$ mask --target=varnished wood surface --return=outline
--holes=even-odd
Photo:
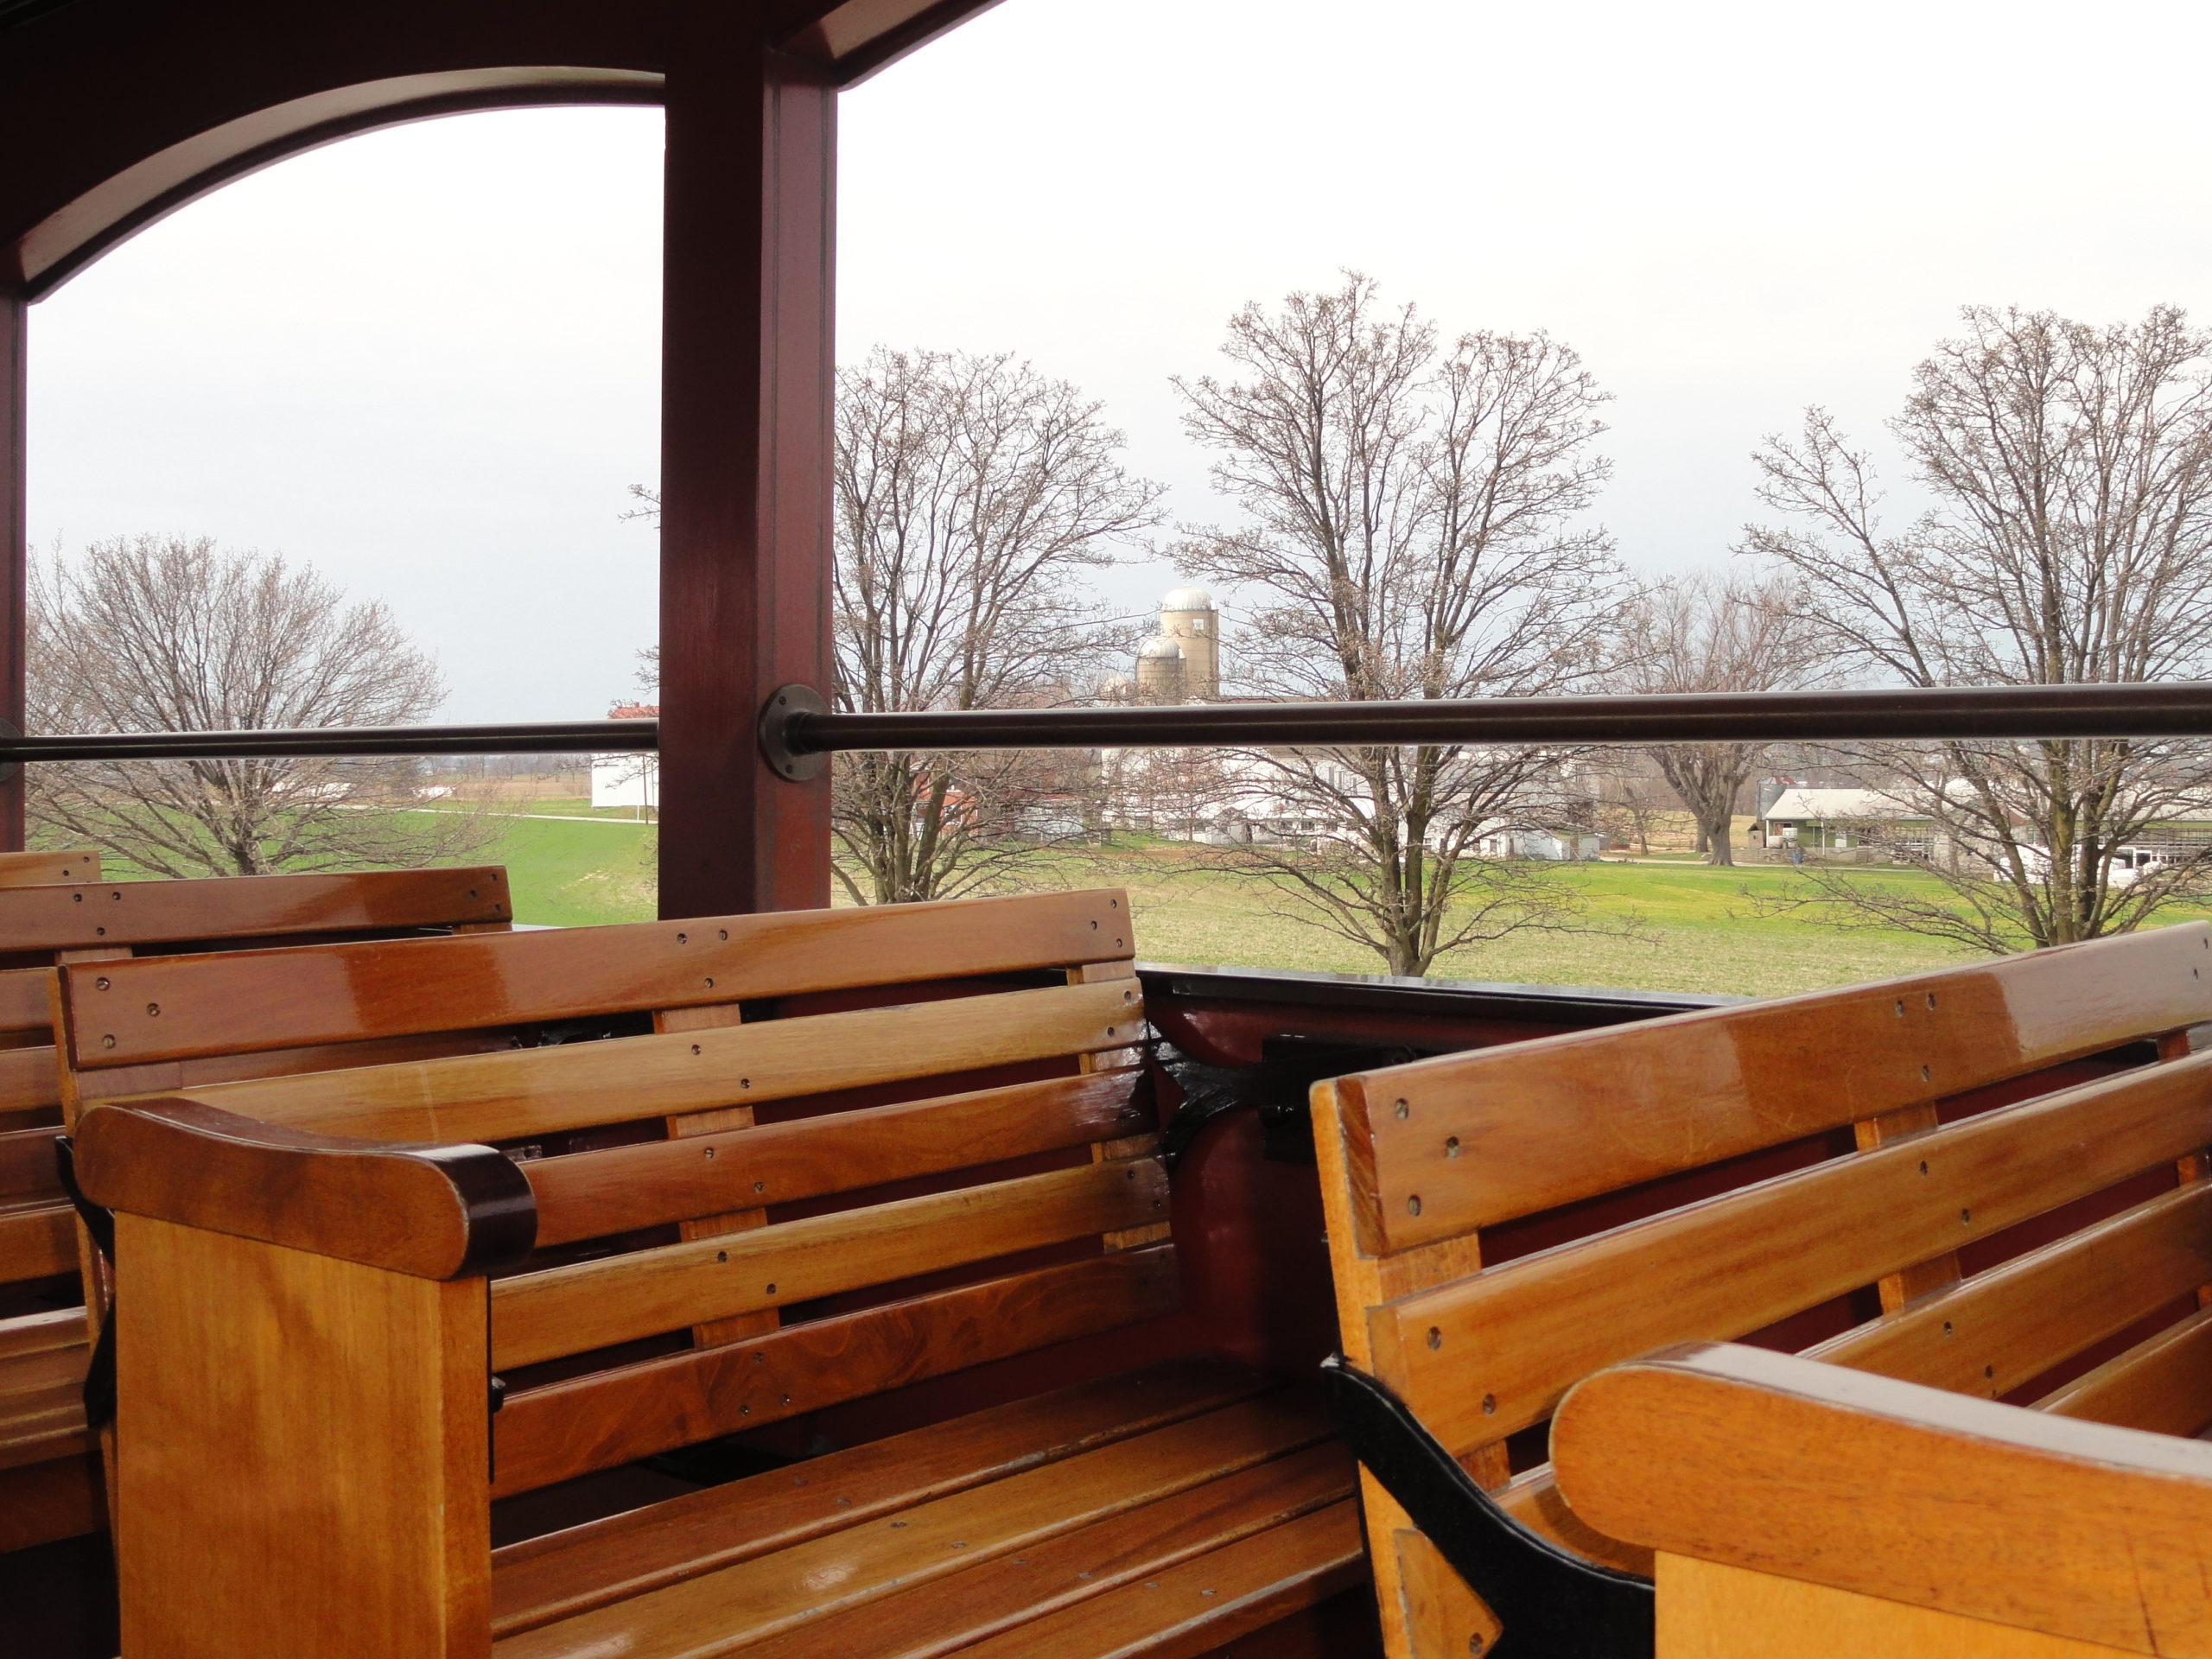
[[[2121,1075],[1970,1119],[1945,1129],[1694,1205],[1383,1306],[1368,1316],[1375,1365],[1446,1445],[1459,1449],[1493,1441],[1549,1414],[1566,1389],[1591,1372],[1672,1341],[1732,1338],[2087,1193],[2212,1141],[2212,1054]]]
[[[78,1264],[74,1217],[67,1205],[36,1202],[0,1206],[0,1281],[26,1281],[74,1272]]]
[[[1378,1255],[1974,1089],[2136,1038],[2212,1019],[2212,925],[2193,923],[1891,982],[1484,1049],[1342,1080],[1338,1084],[1359,1247]]]
[[[0,950],[52,950],[277,937],[290,934],[333,934],[512,920],[505,868],[488,866],[465,868],[235,877],[0,888]]]
[[[87,1450],[73,1455],[0,1471],[0,1554],[27,1548],[97,1531],[105,1524],[105,1493],[98,1456]]]
[[[31,1202],[63,1202],[54,1143],[59,1128],[31,1128],[0,1133],[0,1206]]]
[[[2195,1437],[2212,1425],[2212,1308],[2206,1308],[2147,1338],[2037,1402],[2039,1408],[2058,1414],[2167,1434]]]
[[[55,973],[52,968],[34,967],[0,970],[0,1031],[11,1033],[36,1032],[41,1033],[41,1045],[50,1040]]]
[[[244,951],[212,958],[142,959],[116,965],[102,993],[96,969],[68,969],[65,990],[85,1035],[73,1063],[86,1069],[183,1058],[683,1007],[929,980],[1022,972],[1074,962],[1124,960],[1132,954],[1125,897],[1113,890],[825,912],[779,912],[628,925],[328,946],[309,957]]]
[[[482,1147],[403,1147],[343,1140],[242,1117],[184,1098],[92,1106],[79,1122],[76,1136],[78,1180],[89,1199],[111,1210],[276,1244],[424,1278],[447,1279],[519,1256],[531,1248],[534,1218],[527,1183],[505,1155]]]
[[[913,1505],[1223,1408],[1270,1390],[1272,1380],[1233,1362],[1203,1357],[1077,1386],[807,1460],[802,1470],[769,1471],[493,1552],[493,1630],[502,1636],[844,1528],[892,1516]]]
[[[121,1499],[118,1540],[124,1651],[137,1659],[289,1659],[350,1652],[454,1659],[484,1654],[489,1618],[485,1325],[481,1283],[441,1283],[126,1214],[118,1216],[118,1454]]]
[[[1164,1244],[995,1279],[801,1325],[727,1347],[677,1354],[512,1395],[497,1420],[497,1495],[524,1491],[721,1434],[754,1427],[1096,1331],[1128,1325],[1173,1310],[1181,1297],[1173,1245]]]
[[[99,854],[88,850],[60,851],[28,850],[0,853],[0,887],[99,880],[102,872]]]
[[[1878,1654],[1884,1659],[2101,1659],[2126,1650],[2083,1643],[1743,1569],[1669,1555],[1659,1558],[1656,1659],[1864,1659]]]
[[[1757,1349],[1718,1344],[1677,1349],[1599,1373],[1576,1387],[1553,1423],[1552,1450],[1562,1491],[1577,1512],[1599,1529],[1663,1551],[2078,1641],[2177,1659],[2212,1656],[2212,1598],[2206,1595],[2202,1548],[2212,1503],[2212,1444],[2065,1419]]]
[[[424,1143],[511,1140],[601,1124],[677,1115],[975,1068],[1064,1056],[1124,1043],[1141,1017],[1141,993],[1133,982],[1105,983],[900,1006],[675,1033],[432,1060],[412,1065],[208,1086],[193,1096],[228,1111],[326,1134]]]
[[[1160,1574],[1332,1504],[1342,1509],[1352,1486],[1350,1459],[1338,1446],[1326,1444],[1252,1467],[950,1575],[804,1624],[745,1649],[748,1659],[838,1659],[863,1653],[874,1659],[933,1659],[1042,1619],[1052,1619],[1065,1652],[1108,1651],[1127,1613],[1093,1600],[1139,1582],[1157,1592]],[[1325,1581],[1339,1556],[1333,1548],[1319,1557],[1293,1550],[1290,1567]],[[1166,1624],[1180,1624],[1182,1603],[1178,1599]],[[1154,1596],[1155,1606],[1170,1606],[1170,1597]],[[1311,1583],[1316,1599],[1326,1590]]]
[[[1357,1513],[1349,1502],[1324,1509],[1027,1624],[965,1650],[971,1659],[1061,1659],[1071,1653],[1142,1656],[1147,1659],[1192,1659],[1359,1584],[1364,1576]]]
[[[967,1263],[1154,1220],[1166,1211],[1167,1180],[1157,1159],[1095,1165],[972,1186],[670,1245],[502,1280],[492,1287],[493,1363],[503,1369]]]
[[[2212,1184],[2198,1183],[2171,1192],[1931,1295],[1906,1308],[1807,1351],[1808,1357],[1958,1392],[1999,1397],[2212,1281]]]
[[[1149,1126],[1152,1116],[1135,1099],[1140,1073],[1119,1070],[847,1112],[825,1117],[530,1161],[524,1169],[537,1200],[541,1244],[600,1236],[683,1217],[817,1197],[970,1166],[982,1151],[995,1160],[1082,1145]]]
[[[1273,1394],[904,1510],[894,1521],[869,1522],[679,1582],[501,1642],[503,1659],[550,1659],[597,1648],[632,1659],[676,1659],[676,1656],[731,1649],[868,1600],[1033,1545],[1319,1443],[1330,1435],[1325,1420],[1312,1404]],[[1339,1453],[1333,1468],[1340,1484],[1349,1477]]]

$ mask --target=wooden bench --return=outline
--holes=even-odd
[[[1368,1531],[1388,1646],[1396,1655],[1651,1650],[1650,1550],[1563,1502],[1546,1460],[1546,1423],[1578,1381],[1675,1343],[1743,1341],[1916,1384],[2147,1427],[2195,1429],[2212,1421],[2212,1312],[2200,1312],[2200,1287],[2212,1283],[2212,1195],[2202,1154],[2212,1143],[2212,1053],[2190,1058],[2185,1028],[2212,1017],[2212,929],[2194,924],[1836,992],[1710,1011],[1377,1071],[1316,1088],[1317,1128],[1344,1355],[1332,1378],[1340,1421],[1365,1467]],[[1650,1440],[1615,1433],[1609,1455],[1629,1465],[1652,1454]],[[1765,1465],[1746,1454],[1713,1477],[1754,1484]]]
[[[82,1291],[79,1231],[59,1182],[54,1141],[62,1121],[61,1085],[54,1042],[55,964],[296,940],[400,937],[440,931],[505,931],[512,918],[505,874],[496,866],[439,870],[0,887],[0,1552],[95,1531],[101,1522],[98,1470],[79,1393],[90,1353]],[[85,855],[25,855],[44,870],[81,866]]]
[[[1106,893],[754,916],[322,950],[296,969],[255,954],[65,970],[71,1058],[86,1096],[76,1152],[86,1192],[116,1211],[124,1649],[131,1654],[663,1655],[1198,1655],[1360,1586],[1351,1465],[1313,1395],[1207,1352],[1209,1331],[1184,1308],[1168,1187],[1136,1055],[1144,1016],[1124,897]],[[538,1034],[538,1047],[202,1086],[170,1074],[210,1056],[494,1028]],[[640,1506],[639,1462],[702,1444],[736,1478]],[[493,1548],[493,1514],[529,1533],[594,1491],[619,1512]],[[168,1093],[118,1097],[158,1077]]]

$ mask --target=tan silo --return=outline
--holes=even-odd
[[[1216,601],[1207,589],[1188,585],[1173,589],[1161,601],[1160,636],[1175,641],[1180,647],[1185,666],[1183,674],[1184,696],[1198,699],[1216,699],[1220,692],[1219,613]]]
[[[1147,702],[1168,703],[1183,702],[1186,695],[1186,660],[1182,645],[1164,634],[1147,639],[1137,652],[1136,686],[1138,699]]]

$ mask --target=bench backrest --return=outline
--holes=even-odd
[[[372,1141],[501,1147],[519,1160],[536,1199],[537,1255],[491,1287],[491,1363],[510,1389],[496,1421],[497,1492],[521,1491],[1169,1312],[1179,1290],[1166,1231],[1166,1185],[1132,1050],[1144,1018],[1124,895],[1094,892],[933,905],[741,916],[494,937],[88,965],[62,970],[72,1071],[85,1101],[156,1088],[283,1128]],[[497,1038],[498,1051],[210,1084],[194,1081],[197,1067],[309,1051],[372,1061],[395,1043],[461,1032]]]
[[[1540,1428],[1570,1386],[1596,1370],[1674,1342],[1747,1338],[1923,1382],[1995,1396],[2036,1392],[2139,1322],[2194,1310],[2196,1287],[2212,1282],[2212,1185],[2193,1185],[2212,1135],[2212,1055],[2190,1060],[2184,1028],[2212,1018],[2212,927],[2196,923],[1895,981],[1485,1050],[1338,1079],[1314,1091],[1343,1345],[1352,1363],[1380,1378],[1519,1519],[1614,1566],[1638,1567],[1637,1554],[1579,1526],[1548,1485]],[[1397,1581],[1430,1570],[1388,1497],[1370,1486],[1370,1521],[1386,1623],[1399,1654],[1424,1651]]]
[[[505,874],[499,866],[453,869],[0,887],[0,1286],[75,1272],[78,1248],[54,1167],[54,1127],[60,1122],[62,1091],[53,1032],[55,963],[333,938],[390,938],[454,930],[507,929],[512,917]],[[80,865],[84,855],[23,855]]]

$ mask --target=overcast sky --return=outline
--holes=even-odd
[[[1209,370],[1231,311],[1362,269],[1449,328],[1546,329],[1577,347],[1608,391],[1616,477],[1600,508],[1632,564],[1652,570],[1719,559],[1751,512],[1750,448],[1817,400],[1873,442],[1916,361],[1967,302],[2014,303],[2113,321],[2171,300],[2212,323],[2212,124],[2201,111],[2212,8],[2177,3],[1630,4],[1493,5],[1445,0],[1010,0],[845,97],[841,138],[839,350],[849,359],[875,343],[1015,352],[1105,400],[1139,470],[1167,481],[1185,519],[1217,517],[1166,380]],[[629,690],[632,653],[655,629],[652,533],[622,519],[627,485],[656,476],[659,116],[645,110],[567,110],[455,118],[354,139],[248,178],[143,233],[35,308],[30,518],[39,548],[145,530],[206,535],[310,562],[358,594],[385,598],[445,669],[451,720],[590,717]],[[1158,565],[1108,577],[1116,601],[1139,609],[1173,574]]]

